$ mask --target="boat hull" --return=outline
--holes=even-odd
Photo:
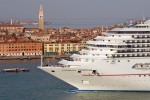
[[[105,74],[101,75],[97,73],[96,74],[92,74],[89,72],[93,69],[87,69],[87,71],[85,72],[79,72],[80,69],[73,68],[69,68],[53,67],[38,67],[42,70],[64,81],[75,87],[79,90],[85,91],[98,91],[96,90],[103,91],[150,91],[150,75],[149,73],[145,74],[111,74],[107,75]]]

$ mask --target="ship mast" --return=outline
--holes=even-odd
[[[41,56],[41,67],[43,67],[43,53]]]

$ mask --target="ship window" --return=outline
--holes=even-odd
[[[97,70],[93,70],[92,73],[93,74],[97,74]]]
[[[127,61],[130,62],[130,60]]]
[[[78,71],[78,73],[81,73],[81,71]]]
[[[56,72],[53,70],[51,70],[51,72]]]
[[[117,61],[120,62],[120,60]]]
[[[85,59],[86,62],[88,62],[88,59]]]

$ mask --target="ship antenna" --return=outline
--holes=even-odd
[[[145,21],[146,17],[145,19],[145,14],[143,12],[143,21]]]
[[[106,32],[108,32],[108,27],[106,27]]]
[[[103,25],[102,27],[102,34],[103,32]]]

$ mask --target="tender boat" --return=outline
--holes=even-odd
[[[29,69],[23,68],[11,68],[7,69],[3,69],[2,72],[29,72]]]

